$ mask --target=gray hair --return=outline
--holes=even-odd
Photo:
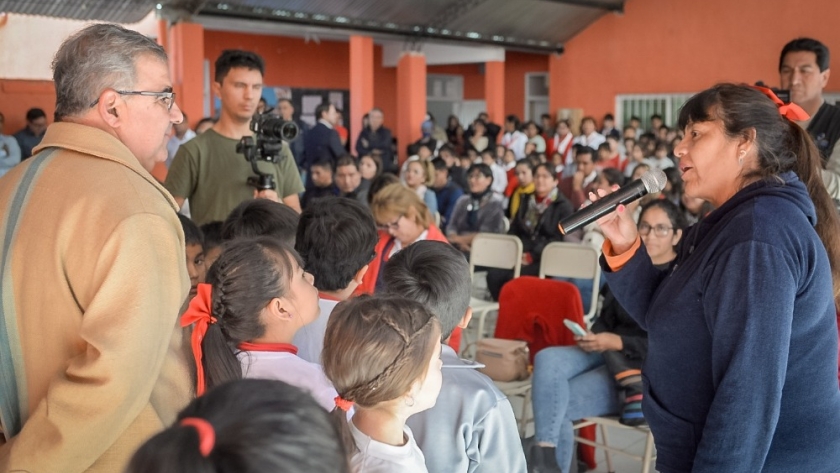
[[[56,95],[56,120],[84,113],[106,88],[130,91],[136,80],[136,61],[142,54],[149,54],[166,63],[167,57],[163,48],[151,39],[137,32],[112,24],[95,24],[76,33],[63,43],[56,54],[52,64]]]

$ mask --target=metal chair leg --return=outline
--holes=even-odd
[[[607,471],[611,473],[615,472],[612,462],[612,457],[609,448],[605,448],[604,451],[606,459],[607,467]],[[604,446],[609,447],[609,444],[607,430],[607,426],[603,424],[600,424],[600,428]]]
[[[653,453],[654,440],[652,435],[649,431],[646,438],[645,451],[644,456],[642,462],[643,462],[642,467],[641,473],[649,473],[651,466],[650,464],[652,459]]]

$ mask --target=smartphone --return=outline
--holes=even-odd
[[[564,319],[564,323],[567,328],[577,336],[585,336],[588,332],[582,327],[577,323],[568,319]]]

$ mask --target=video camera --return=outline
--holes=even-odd
[[[277,188],[273,176],[260,171],[257,164],[260,160],[275,163],[279,161],[284,141],[293,141],[299,135],[299,128],[294,122],[288,121],[269,113],[255,115],[250,124],[250,130],[254,132],[256,139],[251,136],[246,136],[241,139],[236,148],[237,153],[243,154],[246,160],[250,162],[252,169],[256,175],[248,178],[247,183],[258,190],[269,190]]]
[[[767,85],[762,81],[759,81],[754,84],[757,86],[769,88],[784,104],[789,104],[791,101],[791,91],[788,89],[783,89],[771,87]]]

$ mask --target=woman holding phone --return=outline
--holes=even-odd
[[[577,346],[550,347],[538,352],[535,359],[532,393],[537,447],[532,453],[532,460],[540,472],[571,472],[572,450],[574,445],[573,422],[586,417],[619,414],[619,420],[628,425],[639,425],[645,422],[641,410],[642,390],[640,369],[647,352],[647,335],[616,300],[608,288],[604,288],[602,309],[590,332],[582,336],[570,327],[576,334]],[[648,248],[654,266],[666,270],[676,256],[676,247],[682,236],[684,221],[678,208],[667,200],[655,200],[643,206],[637,230]]]

